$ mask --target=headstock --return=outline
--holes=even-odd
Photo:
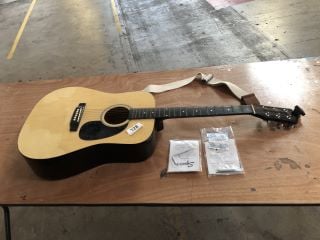
[[[261,105],[255,105],[257,106],[252,106],[253,111],[253,115],[264,120],[276,122],[282,124],[286,127],[289,127],[298,123],[299,119],[301,115],[304,117],[305,113],[299,106],[295,106],[295,108],[293,109],[273,107]]]

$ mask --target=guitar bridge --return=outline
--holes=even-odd
[[[69,126],[69,130],[72,132],[73,131],[77,131],[82,117],[83,115],[86,104],[87,103],[80,103],[74,110],[71,118]]]

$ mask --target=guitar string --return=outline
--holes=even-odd
[[[129,111],[160,111],[158,110],[169,111],[174,109],[178,109],[176,108],[132,108],[134,109],[129,109]],[[178,107],[182,110],[189,111],[199,110],[200,111],[205,110],[205,111],[210,107],[193,107],[195,108],[185,107],[187,108],[181,107],[182,108]],[[103,113],[104,109],[85,109],[84,112],[87,113]],[[113,108],[112,113],[121,113],[126,114],[129,112],[127,111],[120,110],[114,109]],[[215,112],[220,109],[218,109],[214,108]]]
[[[211,108],[215,109],[220,108],[226,109],[224,108],[232,108],[236,107],[245,108],[249,106],[250,105],[240,105],[238,106],[188,106],[178,107],[180,106],[174,107],[176,106],[170,107],[139,107],[129,108],[129,110],[142,109],[174,109],[179,108],[184,109],[182,108],[189,109],[194,109],[198,108],[199,109]],[[103,111],[107,109],[108,108],[89,108],[85,107],[85,110],[88,111]],[[124,111],[116,108],[118,107],[116,105],[115,108],[110,108],[113,109],[115,111]]]
[[[157,112],[155,111],[160,110],[169,111],[168,113],[170,114],[170,110],[175,109],[173,108],[157,108],[159,109],[151,108],[136,108],[134,109],[130,109],[129,111],[125,111],[117,109],[113,109],[112,113],[117,115],[120,116],[124,116],[129,115],[131,111],[135,110],[140,111],[144,111],[148,112],[152,111]],[[88,115],[87,116],[91,115],[92,116],[100,115],[104,112],[100,110],[102,109],[97,110],[89,109],[85,109],[84,114]],[[200,110],[200,114],[202,109],[207,111],[209,109],[206,107],[202,108],[198,107],[195,107],[193,108],[184,109],[187,111],[185,112],[192,111],[193,111],[194,114],[194,110]],[[217,109],[215,109],[214,113],[217,113]],[[230,112],[231,113],[235,111]],[[163,114],[165,114],[164,112]]]
[[[166,108],[162,107],[158,108],[137,108],[129,109],[129,111],[135,110],[146,111],[169,110],[180,108],[181,109],[185,109],[186,111],[190,111],[190,110],[194,112],[194,110],[200,110],[200,112],[205,109],[207,112],[208,108],[211,108],[217,108],[218,107],[200,106],[197,106],[193,107],[172,107]],[[84,120],[95,119],[99,119],[100,121],[102,113],[106,109],[100,109],[86,108],[83,114],[82,119]],[[116,114],[117,117],[121,117],[129,119],[128,118],[130,112],[119,109],[113,109],[112,113]],[[148,119],[148,117],[143,118],[142,115],[140,119]],[[150,116],[149,120],[150,119],[155,118]],[[217,109],[215,109],[215,114]],[[227,107],[223,107],[221,108],[225,108]],[[171,116],[170,112],[170,110],[169,113]]]
[[[114,116],[126,119],[153,119],[157,118],[157,116],[153,116],[149,115],[136,117],[132,118],[131,116],[130,118],[128,113],[119,113]],[[102,114],[100,113],[92,114],[94,113],[87,113],[82,116],[82,119],[86,120],[93,119],[98,119],[100,120],[102,116]],[[193,115],[189,114],[187,115],[190,117]],[[215,116],[212,114],[208,115],[211,116]],[[205,114],[204,114],[200,116],[205,116]],[[179,116],[171,115],[177,117]]]
[[[136,110],[142,112],[154,112],[158,111],[155,109],[149,108],[151,109],[145,108],[147,109],[132,109],[128,111],[118,110],[113,110],[112,113],[123,116],[127,115],[134,110]],[[98,115],[103,113],[103,111],[99,110],[95,110],[93,111],[88,109],[84,111],[84,114],[89,115]],[[190,111],[199,110],[199,108],[195,108],[193,109],[186,109],[186,111],[192,110]],[[165,110],[172,110],[170,109],[162,109]],[[161,108],[160,111],[162,110]]]

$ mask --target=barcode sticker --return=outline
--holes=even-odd
[[[139,123],[137,123],[131,127],[132,128],[127,129],[127,133],[130,135],[131,135],[135,134],[138,130],[142,128],[143,126],[142,124],[138,122]]]

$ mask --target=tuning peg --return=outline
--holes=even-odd
[[[278,122],[277,121],[276,126],[279,130],[280,129],[283,127],[283,124]]]
[[[299,117],[302,115],[303,117],[305,114],[304,110],[297,105],[296,105],[293,111],[292,112],[293,115]]]
[[[284,122],[283,127],[285,130],[291,130],[289,129],[294,128],[294,124],[290,123],[285,123]]]
[[[267,124],[270,129],[271,130],[275,131],[276,129],[276,122],[274,121],[269,121],[271,120],[267,121]]]

